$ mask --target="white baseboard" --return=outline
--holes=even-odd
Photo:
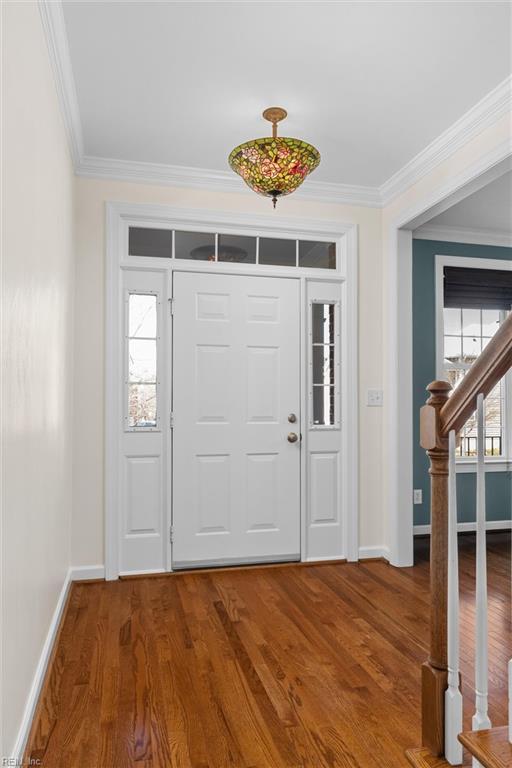
[[[70,569],[71,575],[71,581],[79,581],[93,579],[105,579],[105,565],[92,565],[90,566],[75,566]]]
[[[373,545],[375,546],[359,547],[359,559],[379,558],[383,558],[389,561],[390,556],[388,547],[381,545]]]
[[[17,737],[10,756],[14,759],[14,764],[21,766],[23,755],[30,730],[35,710],[39,697],[49,661],[57,634],[71,583],[71,569],[68,569],[57,602],[35,672],[27,699]]]
[[[505,530],[510,530],[512,527],[512,521],[508,520],[504,520],[500,521],[487,521],[486,525],[486,529],[490,531]],[[464,522],[462,523],[458,523],[457,528],[458,532],[472,532],[476,531],[476,522]],[[426,535],[430,535],[431,531],[431,525],[414,525],[414,536]]]

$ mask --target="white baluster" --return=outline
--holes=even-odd
[[[508,720],[509,718],[509,740],[512,744],[512,660],[510,660],[508,665],[509,697]]]
[[[472,720],[472,727],[474,731],[483,730],[491,728],[491,722],[488,716],[488,617],[486,543],[486,511],[485,488],[485,438],[484,415],[484,396],[480,394],[477,401],[477,532],[476,564],[476,648],[475,671],[476,710]],[[473,757],[473,768],[481,768],[481,764]]]
[[[448,513],[448,665],[448,688],[445,693],[445,756],[450,765],[461,765],[463,761],[463,748],[457,737],[463,730],[463,701],[459,685],[459,577],[457,525],[456,466],[455,461],[456,435],[453,430],[449,435],[449,490]]]

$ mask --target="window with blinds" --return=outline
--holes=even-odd
[[[512,307],[512,272],[508,271],[452,267],[444,267],[444,348],[443,363],[446,377],[454,389],[458,386],[471,366],[495,333]],[[486,456],[501,457],[505,454],[505,405],[506,389],[504,381],[499,383],[486,399]],[[458,453],[462,457],[476,457],[476,420],[474,414],[462,430]]]

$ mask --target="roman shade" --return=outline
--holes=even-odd
[[[510,310],[512,306],[512,271],[455,267],[444,267],[444,306],[448,308],[473,308]]]

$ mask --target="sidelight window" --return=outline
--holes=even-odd
[[[128,293],[128,300],[127,369],[127,397],[128,401],[127,422],[129,428],[136,429],[147,429],[156,428],[157,424],[157,295],[150,293]]]
[[[311,347],[310,352],[311,402],[312,422],[313,426],[336,426],[336,410],[337,392],[339,376],[337,354],[336,304],[331,302],[312,302],[311,307]]]

